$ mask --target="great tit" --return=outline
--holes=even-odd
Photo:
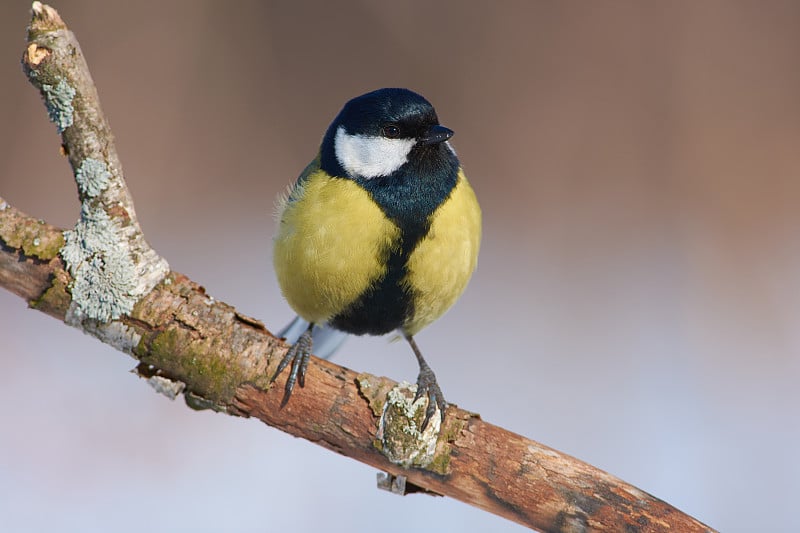
[[[296,380],[302,388],[312,345],[331,353],[341,342],[341,333],[381,335],[397,330],[409,343],[419,363],[416,398],[428,396],[424,428],[438,406],[443,420],[446,403],[434,375],[415,342],[414,335],[441,316],[462,294],[476,266],[481,235],[481,209],[449,142],[454,132],[440,124],[433,106],[419,94],[402,88],[383,88],[357,97],[346,103],[325,133],[317,157],[305,168],[279,207],[279,228],[274,243],[274,266],[283,295],[299,317],[282,332],[293,344],[280,363],[270,383],[291,363],[291,370],[285,386],[283,405],[289,400]],[[328,356],[317,349],[317,355]]]

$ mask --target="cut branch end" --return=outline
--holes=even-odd
[[[66,29],[66,25],[56,10],[50,6],[42,3],[38,1],[34,1],[32,5],[32,19],[28,30],[29,34],[44,31],[50,31],[62,29]]]

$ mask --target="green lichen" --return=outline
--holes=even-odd
[[[80,314],[85,317],[92,318],[104,323],[129,313],[139,298],[136,294],[139,273],[127,247],[120,245],[125,239],[123,228],[101,208],[84,204],[81,210],[81,218],[73,229],[64,232],[64,244],[60,251],[70,273],[74,279],[71,292]]]
[[[466,426],[465,422],[458,420],[453,421],[444,426],[440,438],[446,442],[450,443],[454,442],[457,437]]]
[[[434,456],[433,460],[431,462],[426,468],[431,471],[441,475],[445,475],[449,473],[449,467],[451,460],[451,456],[448,449],[448,453],[440,453]]]
[[[200,330],[205,320],[195,312],[187,311],[197,300],[196,287],[182,279],[180,275],[173,273],[164,278],[152,297],[148,295],[137,303],[130,315],[137,323],[143,324],[146,331],[131,352],[143,363],[153,367],[171,379],[185,382],[189,388],[183,395],[192,394],[187,400],[192,408],[221,410],[231,403],[238,387],[246,381],[260,388],[267,388],[269,375],[254,375],[251,366],[242,365],[235,348],[214,334],[206,334]],[[224,307],[213,306],[208,308],[209,313],[224,313]]]
[[[366,373],[362,373],[357,376],[356,381],[360,394],[368,401],[371,410],[376,417],[380,417],[384,411],[388,393],[396,384],[396,383],[386,378],[379,377]]]
[[[75,180],[81,192],[88,197],[94,198],[107,188],[110,180],[112,176],[104,162],[93,158],[86,158],[81,163],[75,174]]]
[[[152,338],[147,350],[155,355],[169,354],[178,351],[183,351],[186,347],[182,345],[184,340],[182,335],[180,335],[178,330],[173,328],[165,330],[157,334]]]
[[[71,300],[71,296],[69,292],[67,280],[63,278],[64,274],[60,275],[53,275],[50,287],[46,290],[36,299],[29,301],[30,307],[44,312],[54,312],[65,313],[69,307]]]
[[[41,260],[49,261],[57,256],[63,244],[63,234],[57,232],[52,234],[48,234],[43,237],[34,237],[31,241],[29,246],[24,246],[22,251],[31,256],[36,257]]]
[[[380,420],[378,439],[382,442],[379,448],[384,456],[392,462],[406,468],[413,467],[428,467],[434,457],[441,420],[437,414],[433,416],[423,431],[421,427],[425,414],[426,398],[420,398],[415,401],[416,385],[401,383],[389,391],[385,407]]]
[[[439,436],[439,441],[435,456],[426,469],[441,475],[446,475],[450,473],[450,464],[452,457],[453,445],[461,433],[466,430],[470,418],[481,418],[477,413],[467,412],[467,419],[460,416],[454,417],[448,417]]]
[[[215,349],[208,339],[197,339],[192,337],[188,330],[175,326],[152,335],[148,341],[142,339],[134,350],[142,362],[152,365],[163,370],[170,376],[191,385],[192,392],[213,403],[222,404],[230,402],[239,383],[246,380],[239,367],[218,355],[226,352],[225,348]]]
[[[141,360],[143,358],[149,353],[149,343],[145,336],[142,336],[133,351],[133,354],[136,358]]]
[[[73,100],[76,94],[75,88],[70,85],[62,78],[58,78],[56,85],[43,83],[41,87],[50,120],[56,125],[59,134],[63,133],[68,127],[72,126],[74,113]]]
[[[204,382],[208,384],[206,388],[211,390],[215,397],[225,389],[225,383],[229,375],[229,366],[221,358],[217,357],[212,354],[205,353],[201,356],[197,355],[184,359],[184,365],[188,372],[188,378],[196,377],[196,380],[190,380],[194,383],[202,383]]]
[[[21,217],[9,217],[0,222],[0,240],[12,248],[21,249],[26,256],[35,258],[44,261],[49,261],[57,256],[64,242],[63,235],[42,221],[33,222]]]

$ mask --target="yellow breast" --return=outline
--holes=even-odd
[[[309,172],[284,208],[274,246],[274,267],[284,295],[291,306],[305,320],[315,323],[325,322],[351,305],[368,287],[386,273],[385,261],[390,252],[398,246],[400,231],[371,199],[366,191],[351,180],[331,178],[317,167]]]
[[[465,288],[476,266],[481,236],[481,212],[475,194],[460,170],[458,182],[448,198],[432,215],[430,231],[420,242],[410,256],[407,266],[408,273],[404,281],[413,292],[414,314],[403,327],[405,333],[413,335],[437,319],[454,304]]]

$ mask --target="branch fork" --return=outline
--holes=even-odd
[[[182,393],[191,408],[208,408],[238,416],[251,417],[387,472],[379,481],[383,487],[402,494],[419,490],[450,496],[540,531],[658,531],[709,532],[714,530],[666,503],[610,475],[572,457],[481,420],[479,416],[450,404],[444,422],[419,433],[412,390],[391,380],[353,371],[313,357],[310,363],[306,388],[296,391],[291,402],[281,409],[282,379],[276,383],[279,390],[271,394],[268,379],[288,348],[258,321],[207,295],[203,287],[169,268],[169,264],[150,247],[141,231],[108,125],[77,39],[52,7],[34,1],[22,63],[24,72],[43,97],[48,115],[62,138],[62,151],[69,159],[81,204],[80,219],[66,232],[23,214],[0,198],[0,285],[24,298],[31,306],[90,334],[139,360],[137,372],[157,390],[173,398]]]

